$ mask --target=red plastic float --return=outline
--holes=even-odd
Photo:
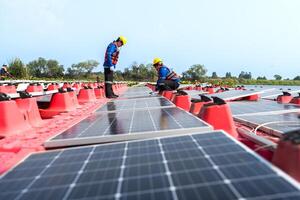
[[[187,111],[191,110],[190,109],[190,104],[191,104],[189,95],[183,91],[177,91],[177,93],[175,93],[175,96],[173,102],[176,106],[181,108]]]
[[[29,123],[29,122],[26,115],[20,111],[18,106],[16,102],[12,100],[9,100],[5,101],[0,101],[0,114],[1,112],[0,119],[0,135],[2,136],[6,136],[12,134],[18,134],[30,131],[34,132],[34,131]]]
[[[213,101],[210,98],[204,95],[199,96],[202,98],[200,99],[192,99],[191,102],[191,106],[189,112],[195,115],[198,115],[200,111],[204,104],[210,103]]]
[[[91,89],[81,89],[79,92],[78,97],[78,101],[80,104],[89,102],[96,101],[96,97],[94,91]]]
[[[213,126],[215,130],[219,129],[223,129],[224,130],[231,135],[236,138],[238,137],[238,134],[235,126],[230,108],[227,103],[223,100],[217,97],[212,97],[214,102],[215,103],[210,103],[203,105],[203,106],[198,116],[200,118],[208,123]]]
[[[283,94],[278,96],[277,98],[277,102],[282,103],[289,103],[293,98],[291,94],[287,92],[283,92]]]
[[[69,92],[62,92],[54,94],[53,94],[51,99],[49,108],[47,109],[40,109],[40,113],[42,118],[45,119],[50,118],[62,112],[67,112],[76,110],[77,106],[72,97],[71,99],[72,93],[70,97],[70,95]]]
[[[286,133],[278,144],[277,148],[274,154],[273,160],[272,162],[277,166],[297,180],[300,181],[300,135],[299,131],[293,131],[295,132]]]
[[[290,102],[290,103],[295,104],[296,104],[300,105],[300,92],[299,95],[295,97],[293,97],[293,98]]]
[[[37,83],[37,84],[32,83],[30,84],[29,84],[26,90],[26,92],[43,92],[44,90],[41,84]]]
[[[173,91],[163,91],[162,93],[162,97],[163,96],[169,100],[171,100],[173,93],[177,93]]]

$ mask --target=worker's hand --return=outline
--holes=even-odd
[[[110,66],[110,71],[112,71],[112,73],[115,69],[115,67],[113,65],[111,68]]]

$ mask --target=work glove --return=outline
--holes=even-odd
[[[110,68],[110,72],[111,70],[112,72],[115,70],[115,66],[111,66]]]

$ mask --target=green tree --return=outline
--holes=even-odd
[[[281,80],[282,78],[283,77],[277,74],[274,75],[275,80]]]
[[[251,72],[246,72],[242,71],[239,75],[239,79],[252,79],[252,75]]]
[[[92,70],[98,66],[99,64],[100,63],[94,60],[88,60],[86,61],[80,62],[76,64],[72,64],[71,69],[67,69],[67,72],[73,72],[71,73],[75,76],[84,76],[86,77],[91,74]]]
[[[28,72],[30,76],[39,78],[44,77],[46,76],[47,66],[47,60],[44,58],[40,57],[36,60],[32,61],[27,64]]]
[[[8,68],[9,73],[15,77],[16,78],[26,78],[27,76],[27,71],[25,65],[21,60],[20,58],[14,58],[16,59],[12,59],[9,63],[9,70]]]
[[[212,72],[212,77],[213,79],[217,79],[218,77],[217,73],[216,72]]]
[[[54,60],[50,60],[52,59],[48,60],[46,65],[47,67],[47,69],[46,76],[52,78],[56,78],[64,76],[64,69],[63,65],[60,65],[58,61]]]
[[[259,76],[258,75],[257,80],[267,80],[267,79],[264,75],[263,77]]]
[[[187,71],[183,72],[183,79],[191,81],[197,81],[203,79],[203,78],[205,75],[207,71],[204,65],[198,64],[194,64],[196,65],[192,65]]]
[[[300,76],[296,76],[293,80],[300,80]]]
[[[226,78],[232,78],[231,72],[226,72],[225,77]]]

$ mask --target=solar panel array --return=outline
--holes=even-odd
[[[270,134],[281,136],[286,133],[292,131],[300,130],[300,113],[296,113],[292,112],[294,113],[274,114],[270,114],[257,116],[253,115],[247,116],[247,115],[236,117],[235,116],[235,120],[252,127],[255,128],[259,126],[259,130],[262,130]]]
[[[300,199],[299,185],[282,172],[272,166],[223,132],[215,132],[196,134],[190,134],[183,136],[172,137],[105,145],[100,145],[69,149],[36,154],[32,155],[23,162],[0,179],[0,199],[27,199],[31,200],[48,199],[170,199],[254,199]]]
[[[120,100],[116,100],[109,102],[96,111],[98,112],[102,112],[104,111],[113,112],[122,110],[139,109],[146,109],[162,107],[174,107],[175,105],[171,102],[165,98],[161,97],[157,97],[159,98],[140,98],[134,99]]]
[[[211,130],[211,126],[208,125],[200,119],[185,111],[176,107],[169,108],[164,108],[140,110],[130,110],[113,113],[100,113],[94,114],[77,124],[68,130],[48,141],[44,144],[48,148],[76,145],[98,143],[136,139],[146,138],[165,135],[185,133],[188,131],[207,131]]]
[[[281,104],[274,101],[262,100],[260,101],[255,101],[251,102],[247,101],[239,102],[229,102],[229,105],[234,116],[251,115],[274,114],[279,114],[283,113],[296,112],[300,111],[300,107],[299,105],[291,104]]]

